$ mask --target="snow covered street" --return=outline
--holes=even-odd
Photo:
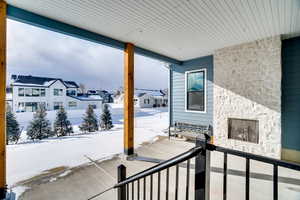
[[[89,134],[83,134],[78,131],[78,126],[81,122],[82,116],[85,110],[68,111],[69,118],[74,127],[75,134],[71,136],[45,139],[40,141],[32,142],[26,139],[26,135],[24,133],[18,145],[7,145],[7,169],[8,185],[11,186],[18,182],[32,177],[54,168],[61,167],[73,167],[88,162],[88,161],[85,155],[95,160],[104,159],[118,153],[123,152],[123,127],[122,123],[123,119],[121,108],[112,108],[112,115],[114,127],[111,131],[100,131]],[[158,109],[141,109],[136,111],[135,126],[135,149],[139,145],[146,141],[152,140],[155,136],[164,134],[162,131],[168,127],[168,113],[166,108],[162,108]],[[31,118],[32,113],[18,113],[17,118],[22,126],[26,127]],[[55,116],[55,112],[48,112],[48,119],[52,122]]]

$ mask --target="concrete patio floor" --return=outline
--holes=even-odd
[[[84,200],[110,187],[116,183],[118,165],[123,164],[127,167],[127,176],[131,175],[155,165],[156,164],[142,161],[128,161],[122,156],[117,155],[112,158],[102,161],[97,161],[100,168],[96,167],[94,164],[90,163],[70,169],[63,167],[50,170],[49,172],[35,177],[18,184],[30,188],[19,197],[19,199],[26,200],[51,200],[55,199],[58,200]],[[140,156],[155,158],[165,160],[177,155],[193,147],[193,143],[162,137],[152,143],[145,143],[135,151]],[[272,179],[273,166],[252,160],[250,163],[251,176],[250,183],[250,199],[273,199],[273,195],[272,188],[273,184]],[[237,200],[244,199],[245,195],[245,179],[244,175],[245,167],[245,159],[234,156],[228,156],[228,166],[229,172],[227,185],[228,189],[227,195],[229,200]],[[290,200],[300,199],[300,172],[295,171],[282,168],[279,168],[279,199]],[[223,164],[223,157],[222,153],[213,152],[211,156],[211,161],[210,198],[212,200],[218,200],[223,199],[222,193],[223,183],[223,174],[221,173]],[[179,199],[185,199],[186,171],[186,167],[179,167]],[[175,166],[170,170],[169,199],[173,199],[175,188]],[[161,199],[165,199],[166,183],[166,171],[161,172],[161,183],[160,187]],[[117,199],[116,190],[111,190],[96,199]],[[193,186],[194,188],[194,169],[191,169],[189,199],[194,199]],[[157,191],[158,187],[157,180],[157,173],[153,177],[153,187],[154,199],[157,199]],[[143,179],[140,182],[140,199],[143,199]],[[146,191],[150,190],[149,182],[151,177],[146,177]],[[150,199],[149,192],[146,192],[146,199]],[[137,182],[135,182],[135,193],[137,190]],[[193,167],[194,160],[191,161]]]

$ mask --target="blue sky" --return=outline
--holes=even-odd
[[[8,77],[12,74],[16,74],[53,77],[62,78],[66,80],[73,80],[79,83],[83,83],[89,88],[94,88],[107,89],[111,90],[119,87],[123,85],[123,52],[119,50],[57,33],[49,31],[8,19],[7,50],[7,57]],[[163,89],[168,87],[168,70],[162,62],[152,59],[137,55],[135,58],[135,87],[151,89]]]

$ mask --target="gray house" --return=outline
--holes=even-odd
[[[268,38],[216,50],[212,55],[202,57],[186,62],[182,65],[170,65],[170,126],[174,126],[175,122],[181,122],[199,125],[212,125],[214,142],[218,145],[262,155],[289,160],[300,161],[300,92],[300,37],[284,39],[278,36]]]

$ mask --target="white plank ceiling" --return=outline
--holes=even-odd
[[[125,42],[131,42],[140,47],[180,60],[185,60],[194,58],[213,53],[214,50],[229,46],[252,41],[276,35],[282,35],[285,37],[292,37],[300,34],[300,0],[5,0],[11,5],[63,22]]]

